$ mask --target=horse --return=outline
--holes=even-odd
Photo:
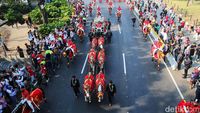
[[[93,37],[92,40],[91,44],[91,48],[96,49],[98,42],[96,37]]]
[[[122,21],[121,20],[121,11],[117,11],[116,14],[118,22]]]
[[[89,71],[88,75],[85,76],[84,81],[83,88],[84,92],[85,102],[91,103],[92,102],[91,99],[94,86],[94,77],[93,76]]]
[[[94,49],[90,49],[89,53],[88,54],[88,62],[90,66],[90,71],[91,69],[93,74],[94,74],[95,68],[96,59],[97,55],[95,50]]]
[[[103,48],[105,41],[104,37],[102,36],[98,38],[98,46],[101,50]]]
[[[161,50],[157,48],[158,49],[153,49],[152,56],[152,60],[155,64],[157,68],[157,70],[160,70],[160,65],[161,61],[164,57],[164,53],[161,51],[163,50]]]
[[[83,41],[84,34],[85,34],[83,29],[82,28],[78,28],[77,30],[77,34],[81,42]]]
[[[144,40],[146,40],[148,35],[150,32],[150,27],[146,26],[143,26],[143,32]]]
[[[77,48],[75,44],[70,40],[67,41],[67,46],[68,47],[64,48],[63,53],[63,57],[66,57],[67,59],[67,65],[69,66],[70,63],[76,55],[77,51]]]
[[[100,71],[102,71],[104,67],[105,57],[105,53],[104,49],[102,49],[98,52],[97,61],[98,59],[98,64]]]
[[[30,95],[32,103],[33,104],[35,108],[40,109],[39,107],[44,100],[45,102],[44,94],[42,90],[38,88],[37,88],[31,92]],[[12,112],[10,113],[31,113],[32,111],[30,107],[29,108],[29,104],[28,106],[25,101],[25,104],[23,100],[21,100],[16,106]]]
[[[101,70],[96,76],[96,81],[95,82],[97,93],[98,102],[101,102],[103,100],[105,88],[105,76],[103,72]]]

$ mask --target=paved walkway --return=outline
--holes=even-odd
[[[5,38],[7,47],[12,51],[7,52],[8,55],[13,54],[11,55],[16,54],[16,50],[17,46],[20,46],[21,48],[25,48],[25,45],[24,45],[27,41],[28,43],[27,37],[27,33],[30,29],[29,30],[26,24],[21,25],[19,24],[17,29],[15,25],[14,26],[14,27],[5,25],[1,27],[0,28],[0,32]],[[4,55],[2,48],[0,48],[1,57],[2,56]]]

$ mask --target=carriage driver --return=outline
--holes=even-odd
[[[26,90],[23,86],[21,89],[22,99],[22,103],[28,102],[27,103],[32,110],[33,113],[35,112],[35,110],[32,104],[30,94],[28,90]]]

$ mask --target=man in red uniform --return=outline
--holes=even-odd
[[[97,16],[101,16],[101,9],[98,5],[97,8]]]
[[[22,97],[23,103],[27,102],[27,103],[32,110],[33,113],[35,112],[35,110],[32,104],[30,95],[29,91],[22,87],[21,90]]]
[[[120,12],[121,12],[122,8],[119,6],[118,5],[117,11]]]

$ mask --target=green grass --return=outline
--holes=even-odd
[[[168,8],[173,7],[174,7],[176,12],[179,14],[183,14],[184,19],[189,22],[189,24],[193,25],[197,20],[198,18],[198,24],[196,25],[200,25],[200,1],[197,1],[193,0],[193,4],[190,4],[187,8],[187,0],[165,0],[163,1],[167,4]]]

